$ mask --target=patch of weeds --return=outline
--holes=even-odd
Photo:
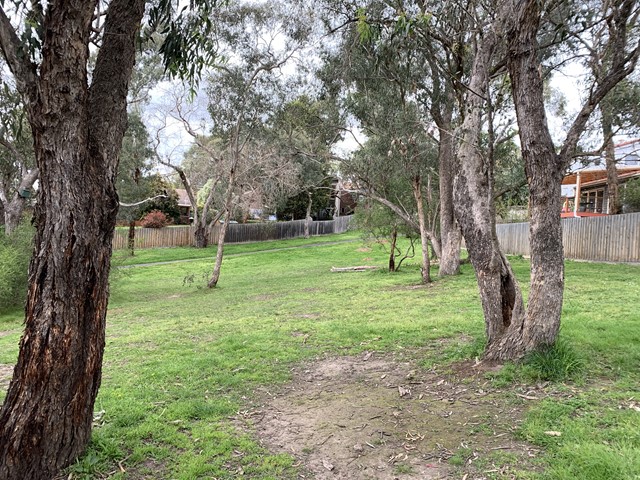
[[[394,473],[397,474],[409,474],[413,473],[413,469],[410,465],[402,463],[399,463],[394,466]]]
[[[190,287],[194,286],[198,289],[205,288],[209,279],[209,271],[204,271],[198,274],[196,273],[192,273],[188,275],[183,278],[182,287]]]
[[[554,345],[545,347],[526,356],[522,365],[522,373],[524,377],[534,381],[543,381],[562,382],[577,379],[584,372],[585,366],[585,362],[576,350],[567,342],[562,338],[558,338]]]
[[[512,363],[506,363],[497,371],[485,373],[485,378],[491,381],[492,385],[497,388],[504,388],[511,385],[517,381],[518,381],[521,375],[521,369],[516,365]]]
[[[94,430],[92,438],[86,453],[67,469],[68,473],[73,475],[73,479],[86,480],[91,480],[108,471],[118,460],[122,460],[124,454],[114,439],[101,435],[99,430]]]
[[[469,458],[473,455],[473,451],[469,448],[461,447],[455,452],[453,456],[450,457],[448,461],[450,465],[457,466],[464,466]]]

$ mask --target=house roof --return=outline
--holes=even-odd
[[[623,171],[618,170],[618,181],[626,181],[632,178],[640,177],[640,167],[636,167],[638,168],[626,169]],[[587,182],[582,182],[581,188],[585,188],[598,186],[607,184],[606,171],[604,178],[600,178]]]
[[[178,206],[185,207],[191,207],[191,203],[186,189],[175,189],[175,191],[178,196]]]
[[[606,169],[600,169],[598,170],[588,170],[579,172],[581,179],[581,184],[583,187],[594,182],[601,182],[606,183],[607,174]],[[640,167],[622,167],[617,169],[619,179],[625,179],[640,172]],[[562,181],[562,185],[573,185],[577,184],[577,172],[565,176]]]

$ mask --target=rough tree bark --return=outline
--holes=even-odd
[[[555,343],[559,329],[564,287],[564,261],[560,212],[562,207],[561,184],[565,168],[557,155],[547,124],[544,101],[544,89],[537,38],[541,17],[540,4],[534,0],[520,3],[515,13],[513,28],[508,31],[508,57],[507,64],[512,84],[512,90],[518,123],[522,154],[529,186],[531,270],[529,299],[526,313],[519,305],[502,337],[487,346],[486,357],[493,359],[506,359],[519,358],[528,352]]]
[[[628,21],[633,25],[637,20],[637,0],[624,0],[606,5],[607,25],[609,39],[605,47],[611,54],[611,64],[589,91],[589,96],[571,126],[559,152],[555,148],[548,127],[544,105],[544,88],[537,36],[542,15],[540,2],[532,0],[513,2],[506,36],[509,50],[507,65],[512,85],[513,97],[517,115],[522,152],[530,191],[530,239],[531,261],[530,291],[526,313],[515,312],[510,325],[500,340],[487,347],[486,358],[501,360],[519,358],[528,352],[555,343],[560,326],[564,284],[564,265],[561,218],[561,181],[576,149],[577,142],[584,131],[589,118],[611,89],[634,70],[640,54],[639,44],[627,52]]]
[[[640,54],[638,45],[627,54],[626,22],[631,21],[635,0],[624,0],[612,7],[608,23],[610,38],[609,47],[615,52],[611,67],[601,81],[589,91],[590,95],[575,119],[560,150],[556,153],[547,124],[544,107],[544,89],[537,37],[541,16],[541,3],[535,0],[505,2],[494,28],[504,28],[508,48],[507,63],[518,121],[522,152],[530,191],[531,220],[530,225],[531,268],[529,303],[526,312],[521,293],[510,267],[500,250],[495,234],[492,175],[493,165],[483,161],[479,146],[482,107],[488,91],[488,69],[491,63],[491,54],[498,40],[494,29],[488,29],[481,41],[475,58],[466,106],[467,113],[461,129],[460,172],[456,179],[456,211],[476,274],[483,306],[488,341],[485,358],[493,360],[518,359],[528,352],[554,343],[559,331],[564,282],[564,269],[560,213],[561,207],[560,185],[564,171],[569,164],[588,119],[608,91],[633,70]]]
[[[461,139],[458,154],[460,164],[454,185],[455,213],[461,228],[478,283],[485,320],[485,330],[488,348],[498,341],[511,323],[512,316],[524,314],[524,307],[521,293],[509,264],[500,249],[495,231],[495,210],[493,200],[493,190],[492,165],[488,164],[489,159],[483,157],[478,146],[482,125],[482,116],[489,85],[489,70],[492,58],[498,39],[494,30],[490,28],[485,31],[478,45],[471,73],[471,78],[465,103],[466,114],[458,133]]]
[[[135,57],[135,39],[144,11],[144,0],[114,0],[109,4],[102,47],[98,54],[90,88],[87,79],[88,45],[92,18],[97,1],[68,0],[48,2],[44,23],[42,59],[39,71],[20,52],[19,41],[4,12],[0,8],[0,46],[24,99],[33,133],[36,158],[40,174],[38,201],[35,212],[35,254],[30,265],[28,298],[25,310],[25,331],[20,342],[20,353],[0,416],[0,478],[7,480],[49,480],[82,453],[90,437],[94,401],[100,384],[112,239],[119,200],[114,187],[119,151],[126,126],[126,99],[128,83]]]

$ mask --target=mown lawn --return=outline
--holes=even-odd
[[[444,337],[452,340],[433,357],[423,359],[425,366],[475,358],[481,352],[484,327],[475,278],[468,264],[460,276],[437,281],[430,288],[411,288],[419,281],[419,269],[415,262],[394,275],[381,271],[330,273],[331,266],[386,265],[386,254],[377,247],[367,250],[354,233],[313,239],[229,246],[218,289],[203,289],[212,266],[213,250],[165,249],[141,251],[132,259],[115,258],[114,266],[188,259],[192,261],[127,268],[114,268],[102,386],[96,405],[96,425],[89,453],[70,469],[74,478],[154,478],[163,479],[236,478],[241,470],[246,478],[294,479],[299,473],[291,456],[266,452],[255,439],[236,430],[227,418],[239,411],[256,389],[275,387],[289,380],[293,364],[324,355],[349,355],[373,348],[380,352],[419,348]],[[571,392],[557,399],[534,402],[519,433],[520,437],[541,447],[544,453],[540,472],[519,472],[520,478],[563,479],[638,479],[640,474],[640,267],[567,262],[565,304],[561,338],[585,367],[564,384],[552,384],[553,389]],[[22,319],[20,311],[0,314],[0,366],[15,363]],[[491,379],[495,382],[535,382],[536,368],[509,366]],[[515,273],[525,282],[528,277],[528,261],[512,258]],[[293,248],[317,243],[325,244],[306,248]]]

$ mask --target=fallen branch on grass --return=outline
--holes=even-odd
[[[373,270],[379,268],[376,266],[353,266],[351,267],[333,267],[331,268],[331,272],[343,272],[360,271]]]

